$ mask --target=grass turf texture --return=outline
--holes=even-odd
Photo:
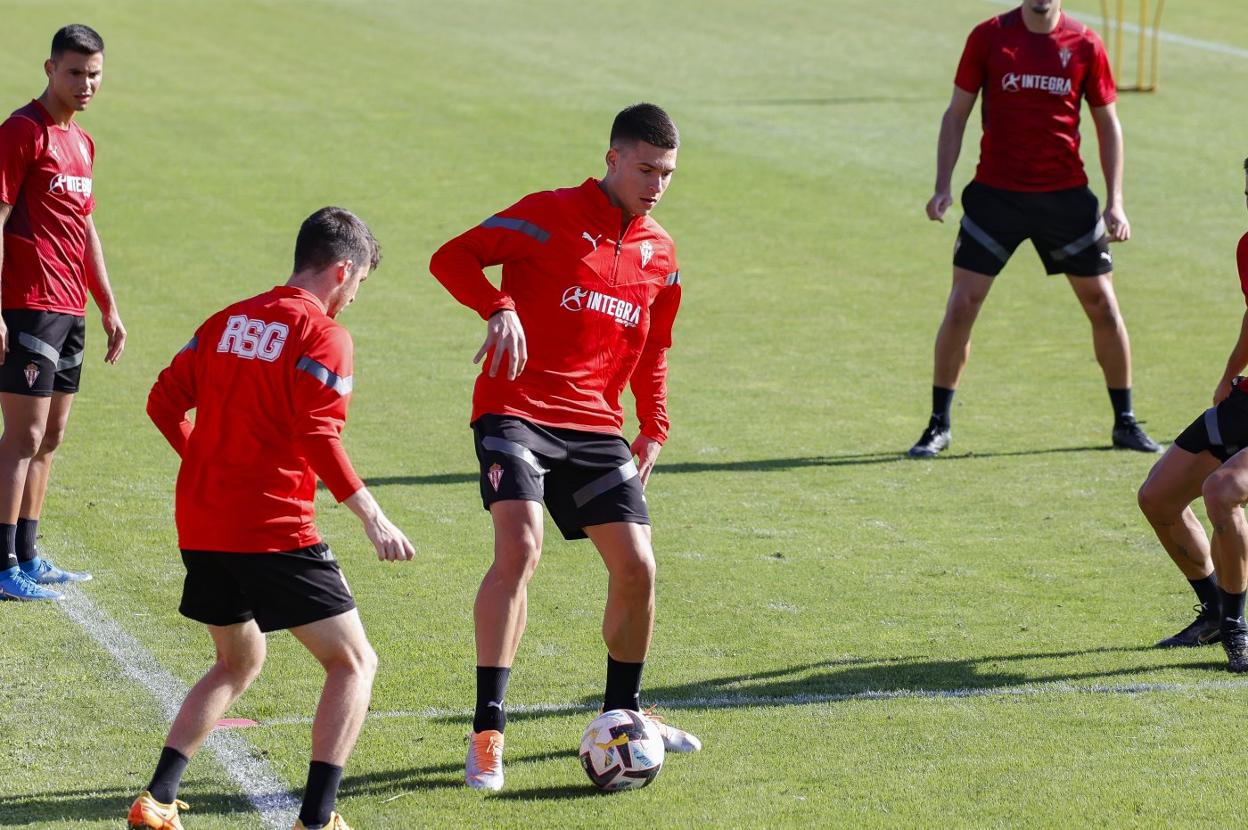
[[[944,226],[926,222],[937,125],[966,32],[1003,5],[964,1],[938,15],[911,2],[643,3],[612,11],[579,3],[15,3],[6,11],[0,99],[14,109],[41,89],[40,65],[52,30],[72,18],[96,25],[108,42],[105,87],[82,122],[97,138],[97,219],[131,339],[121,366],[104,368],[97,314],[91,310],[86,378],[46,505],[42,546],[64,567],[91,567],[88,595],[187,684],[212,660],[207,636],[175,612],[181,581],[170,508],[175,460],[142,412],[150,380],[209,312],[285,278],[298,221],[325,202],[351,206],[374,225],[387,259],[345,318],[357,342],[357,389],[346,445],[385,509],[418,543],[420,559],[403,567],[376,563],[353,517],[322,498],[320,525],[344,563],[381,662],[372,708],[417,715],[368,721],[347,771],[339,806],[356,827],[811,826],[1182,826],[1229,823],[1238,814],[1217,778],[1243,758],[1223,737],[1239,727],[1246,688],[1223,673],[1220,649],[1154,653],[1145,647],[1189,621],[1190,592],[1135,511],[1134,492],[1153,459],[1108,451],[1109,406],[1081,311],[1063,280],[1045,279],[1025,246],[1001,277],[976,330],[975,352],[955,407],[953,450],[934,464],[900,460],[926,419],[932,340],[945,297],[956,209]],[[673,435],[649,489],[660,565],[659,616],[644,696],[707,743],[702,755],[672,758],[654,787],[609,798],[594,795],[573,754],[598,701],[606,662],[598,633],[605,574],[591,548],[549,536],[508,701],[556,709],[512,716],[505,792],[489,798],[462,788],[463,737],[472,700],[471,600],[488,561],[489,525],[477,502],[466,411],[482,325],[424,272],[438,243],[530,191],[599,175],[606,131],[617,108],[643,98],[663,103],[682,127],[680,171],[657,216],[678,241],[686,294],[672,357]],[[1161,94],[1122,98],[1132,242],[1115,250],[1121,301],[1134,340],[1138,412],[1157,438],[1171,438],[1206,406],[1241,317],[1232,250],[1245,224],[1240,188],[1246,117],[1225,96],[1245,57],[1164,44]],[[166,729],[158,706],[54,606],[3,604],[0,824],[21,828],[115,827],[153,766]],[[243,734],[297,792],[307,768],[308,725],[322,672],[288,635],[273,636],[266,672],[229,715],[261,722]],[[193,762],[183,788],[192,829],[257,827],[242,795],[206,752]],[[1196,0],[1168,10],[1167,30],[1228,45],[1248,42],[1248,26],[1233,0]],[[979,134],[972,123],[955,183],[970,179]],[[1099,194],[1093,128],[1085,116],[1085,154]],[[1096,689],[1152,685],[1132,695]]]

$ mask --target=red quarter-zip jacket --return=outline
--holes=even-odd
[[[493,355],[487,355],[474,389],[472,421],[484,414],[517,416],[543,425],[620,435],[624,421],[619,396],[628,382],[634,394],[641,432],[659,442],[665,441],[670,427],[667,411],[667,354],[682,292],[673,241],[659,224],[647,216],[632,218],[621,236],[622,211],[611,205],[598,180],[591,178],[578,187],[533,193],[443,245],[431,258],[430,271],[457,300],[485,318],[504,308],[516,311],[527,335],[528,363],[518,378],[509,381],[504,370],[491,379],[486,371]],[[502,264],[501,288],[495,288],[484,275],[484,268]]]

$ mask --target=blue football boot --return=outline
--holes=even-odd
[[[37,555],[35,558],[20,565],[22,572],[27,578],[40,585],[51,585],[84,582],[92,580],[92,574],[85,572],[73,572],[62,570],[46,559]]]
[[[14,567],[0,572],[0,600],[32,601],[43,600],[59,600],[64,597],[59,592],[45,588],[35,582],[22,573],[19,567]]]

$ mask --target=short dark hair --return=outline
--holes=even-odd
[[[71,24],[63,27],[56,32],[52,40],[50,54],[52,59],[57,60],[66,50],[89,56],[104,52],[104,42],[101,36],[91,27],[81,24]]]
[[[677,149],[679,145],[679,133],[673,121],[661,107],[650,103],[638,103],[623,110],[614,119],[609,142],[613,145],[620,141],[642,141],[663,149]]]
[[[316,211],[303,222],[296,240],[294,256],[294,271],[319,270],[339,261],[350,260],[358,267],[367,261],[370,271],[377,268],[381,258],[380,247],[367,224],[352,212],[338,207],[328,206]]]

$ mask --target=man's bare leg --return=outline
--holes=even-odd
[[[1248,524],[1245,520],[1243,507],[1248,501],[1248,453],[1241,451],[1213,472],[1204,483],[1203,494],[1208,515],[1213,526],[1212,555],[1217,570],[1222,602],[1221,615],[1223,646],[1228,656],[1228,670],[1237,673],[1248,672],[1248,626],[1244,619],[1245,592],[1248,588]]]

